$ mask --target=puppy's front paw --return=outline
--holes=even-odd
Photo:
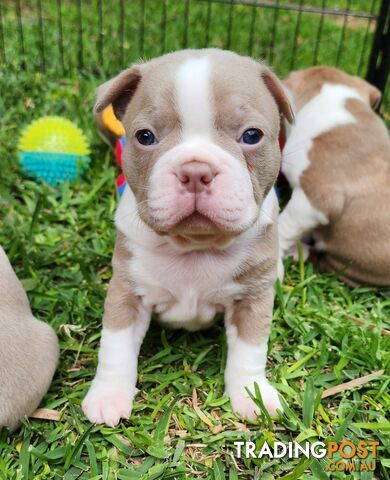
[[[225,392],[229,395],[232,405],[233,411],[241,416],[250,420],[255,420],[259,412],[259,408],[250,397],[246,390],[244,385],[240,387],[236,387],[230,391]],[[259,381],[253,380],[258,384],[264,404],[271,416],[277,415],[276,409],[282,411],[282,407],[276,390],[265,378]],[[254,392],[253,384],[245,386],[252,392]]]
[[[280,256],[278,259],[277,272],[277,276],[280,282],[282,283],[284,279],[284,266],[282,257]]]
[[[286,258],[291,256],[292,257],[294,261],[298,262],[299,260],[299,251],[298,244],[294,244],[293,246],[283,248],[283,245],[280,246],[280,258]],[[310,253],[310,248],[307,244],[302,242],[302,253],[303,259],[305,262],[308,258]]]
[[[111,427],[113,427],[118,424],[121,418],[128,419],[131,415],[133,400],[135,392],[132,392],[131,389],[122,387],[114,387],[102,384],[95,385],[93,383],[87,395],[82,403],[82,409],[90,422],[98,424],[105,424]]]
[[[292,254],[290,252],[296,248],[295,244],[291,245],[291,242],[288,241],[280,235],[279,238],[279,257],[282,259],[288,258],[287,257]]]

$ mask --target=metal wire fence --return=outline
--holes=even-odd
[[[148,58],[181,48],[221,47],[264,59],[282,76],[291,70],[318,64],[334,65],[361,76],[367,76],[383,90],[387,82],[389,66],[389,0],[190,0],[8,0],[0,0],[0,61],[10,68],[42,71],[64,76],[79,74],[115,74],[122,68],[141,57]]]

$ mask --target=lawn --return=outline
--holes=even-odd
[[[386,368],[389,358],[389,336],[390,298],[383,292],[367,288],[349,289],[334,276],[317,274],[310,263],[286,264],[286,283],[278,285],[269,350],[269,376],[289,405],[281,419],[270,419],[263,413],[256,422],[244,422],[231,412],[229,401],[223,394],[223,373],[226,356],[225,333],[221,322],[206,332],[166,331],[154,322],[142,346],[139,368],[138,394],[131,419],[114,428],[89,425],[79,407],[96,369],[102,311],[107,283],[111,274],[110,262],[115,236],[113,217],[117,202],[112,154],[98,136],[90,113],[99,76],[117,72],[122,60],[117,23],[119,16],[103,1],[104,41],[99,47],[96,31],[98,2],[90,2],[94,8],[83,7],[83,69],[78,75],[74,69],[78,59],[77,28],[72,29],[72,20],[78,16],[76,3],[62,0],[62,16],[64,23],[64,72],[59,57],[54,2],[43,2],[48,73],[36,72],[40,59],[36,38],[37,19],[33,2],[22,2],[26,70],[18,69],[21,56],[14,2],[4,1],[2,11],[8,64],[0,67],[0,239],[25,287],[35,315],[53,325],[62,345],[60,363],[51,387],[41,406],[61,413],[57,421],[29,419],[13,435],[0,431],[0,479],[143,479],[279,479],[327,479],[325,460],[235,459],[234,440],[252,440],[259,448],[265,441],[318,440],[378,441],[380,445],[376,472],[353,473],[350,478],[367,480],[375,477],[388,479],[388,437],[389,377],[384,374],[370,382],[320,400],[323,390]],[[58,114],[74,120],[85,132],[92,143],[91,168],[77,184],[55,189],[28,179],[18,170],[17,141],[23,127],[43,114]],[[252,54],[267,57],[282,76],[291,68],[291,56],[295,47],[295,66],[308,66],[313,60],[319,17],[303,13],[296,47],[293,41],[298,14],[280,11],[272,56],[270,52],[270,21],[275,13],[270,10],[257,11]],[[139,15],[145,18],[143,47],[145,58],[161,53],[161,2],[147,0],[144,12],[126,6],[126,30],[123,37],[125,63],[139,56]],[[359,51],[366,34],[364,21],[348,28],[339,65],[352,73],[363,73],[368,54]],[[166,49],[181,48],[183,41],[183,19],[187,2],[170,1],[167,10]],[[335,63],[343,22],[333,18],[324,18],[323,40],[317,53],[319,62]],[[239,52],[247,52],[252,8],[235,6],[230,46]],[[207,2],[193,1],[190,5],[187,46],[203,46]],[[225,47],[230,5],[213,5],[209,43]],[[353,2],[357,8],[371,10],[370,2]],[[345,473],[334,473],[331,478],[345,479]],[[327,2],[331,5],[344,5],[339,1]],[[312,0],[311,6],[323,3]]]

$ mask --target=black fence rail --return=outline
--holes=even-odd
[[[120,69],[141,57],[148,58],[181,48],[221,47],[264,59],[282,76],[293,69],[322,64],[337,66],[353,74],[365,76],[384,91],[388,81],[390,55],[389,16],[390,0],[210,0],[8,0],[0,0],[0,61],[10,68],[36,70],[69,77],[76,73],[109,75],[117,73]]]

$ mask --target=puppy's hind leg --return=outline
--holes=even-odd
[[[82,404],[83,411],[91,422],[99,424],[104,423],[110,426],[115,426],[121,418],[128,419],[131,413],[134,396],[137,391],[136,387],[138,358],[141,345],[150,322],[150,313],[142,305],[140,299],[131,293],[130,284],[120,276],[114,274],[109,286],[105,306],[97,372],[89,391]]]
[[[282,212],[279,217],[279,245],[280,255],[282,258],[288,255],[294,248],[299,240],[306,234],[312,231],[320,225],[327,225],[328,219],[324,213],[312,206],[304,191],[300,188],[295,188],[293,192],[290,200]]]

